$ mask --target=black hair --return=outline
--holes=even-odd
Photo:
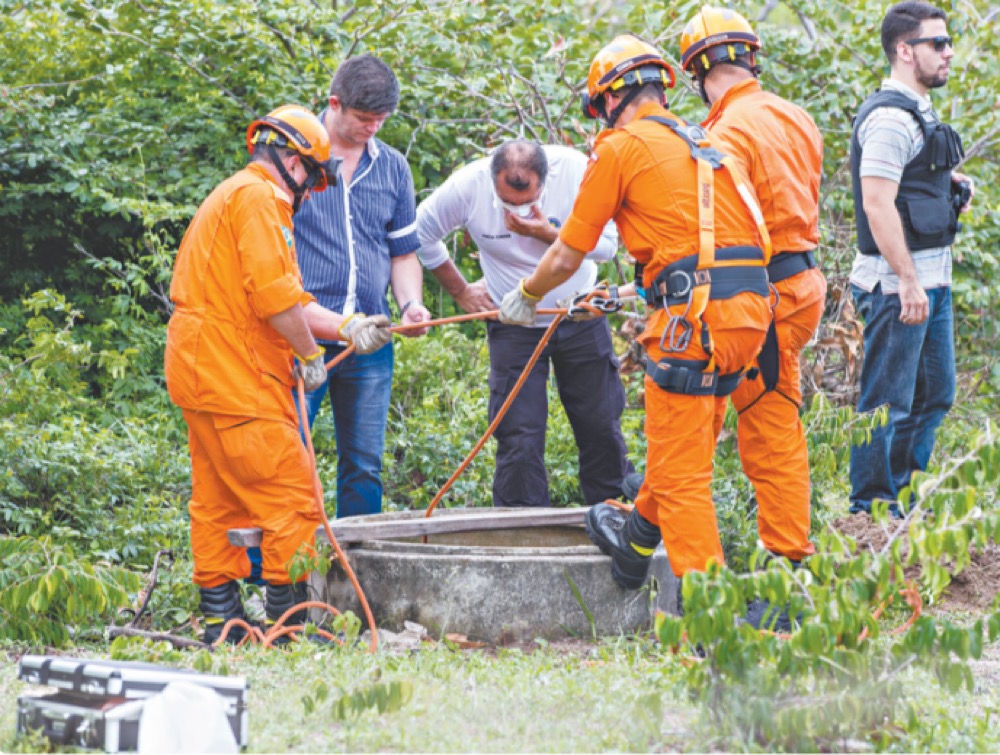
[[[663,83],[658,81],[653,81],[639,85],[637,97],[640,101],[652,99],[659,103],[663,101],[665,91]]]
[[[368,113],[378,114],[389,113],[397,108],[399,100],[399,83],[393,71],[381,60],[369,54],[350,58],[340,65],[333,76],[330,87],[330,96],[337,96],[342,106]]]
[[[535,142],[525,139],[514,139],[503,143],[493,153],[490,165],[492,178],[495,183],[500,173],[505,172],[505,183],[516,191],[523,191],[531,186],[530,174],[536,175],[540,186],[545,183],[548,171],[548,162],[543,148]]]
[[[890,7],[882,23],[881,30],[881,45],[891,66],[896,60],[896,46],[902,40],[909,38],[918,33],[922,22],[928,19],[939,19],[947,22],[947,17],[944,11],[928,3],[917,0],[908,0]]]

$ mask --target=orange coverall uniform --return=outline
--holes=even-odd
[[[643,102],[629,125],[600,133],[572,212],[560,232],[561,241],[577,250],[591,250],[596,244],[604,225],[613,217],[629,254],[645,266],[644,285],[648,287],[663,267],[699,251],[699,188],[696,163],[686,143],[665,126],[642,118],[653,115],[681,121],[657,103]],[[642,517],[659,525],[674,573],[680,576],[692,570],[704,570],[711,561],[724,561],[710,488],[716,437],[713,426],[716,405],[726,399],[665,392],[647,375],[645,381],[647,460],[646,478],[634,504]],[[702,318],[711,330],[716,364],[722,373],[735,372],[751,364],[762,343],[771,318],[768,297],[744,291],[728,299],[710,300]],[[760,234],[727,169],[713,171],[715,248],[762,245]],[[670,314],[682,314],[684,306],[655,309],[640,339],[651,361],[665,357],[698,360],[709,359],[698,336],[693,338],[683,353],[666,353],[658,347]],[[696,334],[701,330],[701,322],[693,322]]]
[[[169,320],[165,358],[165,375],[171,400],[182,409],[189,431],[193,492],[189,506],[195,584],[208,589],[251,574],[246,550],[228,544],[227,529],[254,526],[262,528],[262,576],[273,584],[289,584],[287,563],[302,545],[311,550],[318,522],[311,464],[298,432],[292,393],[293,350],[268,322],[268,318],[313,299],[303,290],[294,247],[291,200],[262,166],[253,163],[218,186],[200,207],[180,244],[169,294],[177,307]]]
[[[810,268],[774,284],[779,297],[774,316],[778,349],[778,381],[774,391],[766,391],[763,376],[743,380],[731,397],[738,414],[738,446],[744,469],[757,494],[759,535],[767,550],[797,560],[815,552],[808,538],[810,526],[810,482],[807,445],[799,414],[802,397],[800,381],[800,353],[818,329],[825,302],[827,284],[819,268]],[[816,250],[819,240],[818,199],[823,150],[822,136],[811,117],[801,108],[761,88],[757,79],[749,79],[729,89],[712,107],[703,125],[722,142],[724,150],[734,157],[754,187],[773,246],[772,263],[783,254]],[[723,403],[715,427],[720,430],[725,408]]]

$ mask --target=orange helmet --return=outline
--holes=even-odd
[[[604,114],[603,99],[606,92],[653,82],[661,82],[666,89],[675,86],[675,76],[673,70],[656,48],[632,35],[622,35],[600,50],[591,63],[587,83],[587,93],[583,95],[583,109],[586,117],[595,118]]]
[[[262,118],[255,119],[247,128],[246,139],[247,149],[252,155],[256,145],[290,148],[303,157],[311,174],[315,174],[314,184],[310,188],[314,191],[322,191],[329,185],[335,185],[340,161],[339,157],[331,159],[331,148],[329,136],[325,126],[312,112],[298,105],[283,105]]]
[[[704,6],[698,14],[688,22],[681,35],[680,48],[682,69],[690,73],[704,73],[714,64],[721,62],[735,62],[740,55],[751,54],[761,47],[760,40],[747,20],[741,14],[729,9]]]

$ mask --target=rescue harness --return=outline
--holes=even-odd
[[[751,292],[767,298],[771,289],[767,269],[771,254],[771,244],[762,213],[752,192],[736,168],[734,159],[710,145],[704,127],[659,116],[647,116],[642,120],[650,120],[667,127],[687,144],[698,169],[698,207],[699,251],[666,266],[642,293],[650,308],[685,307],[680,314],[670,314],[659,344],[661,350],[670,353],[682,353],[688,348],[695,329],[694,322],[701,322],[701,347],[708,356],[707,360],[662,358],[658,362],[646,359],[646,371],[653,381],[665,391],[687,395],[729,395],[747,372],[746,367],[731,373],[721,374],[715,363],[713,341],[710,329],[703,317],[709,301],[731,298],[739,293]],[[743,202],[757,227],[763,246],[738,246],[716,249],[714,225],[714,172],[723,168],[728,171]]]

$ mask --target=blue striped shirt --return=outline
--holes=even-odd
[[[360,311],[368,315],[390,314],[386,297],[390,281],[391,258],[415,252],[421,246],[416,231],[415,197],[412,177],[405,159],[401,153],[373,137],[367,144],[349,186],[342,181],[304,202],[294,218],[294,231],[298,260],[305,288],[325,308],[347,315]]]

